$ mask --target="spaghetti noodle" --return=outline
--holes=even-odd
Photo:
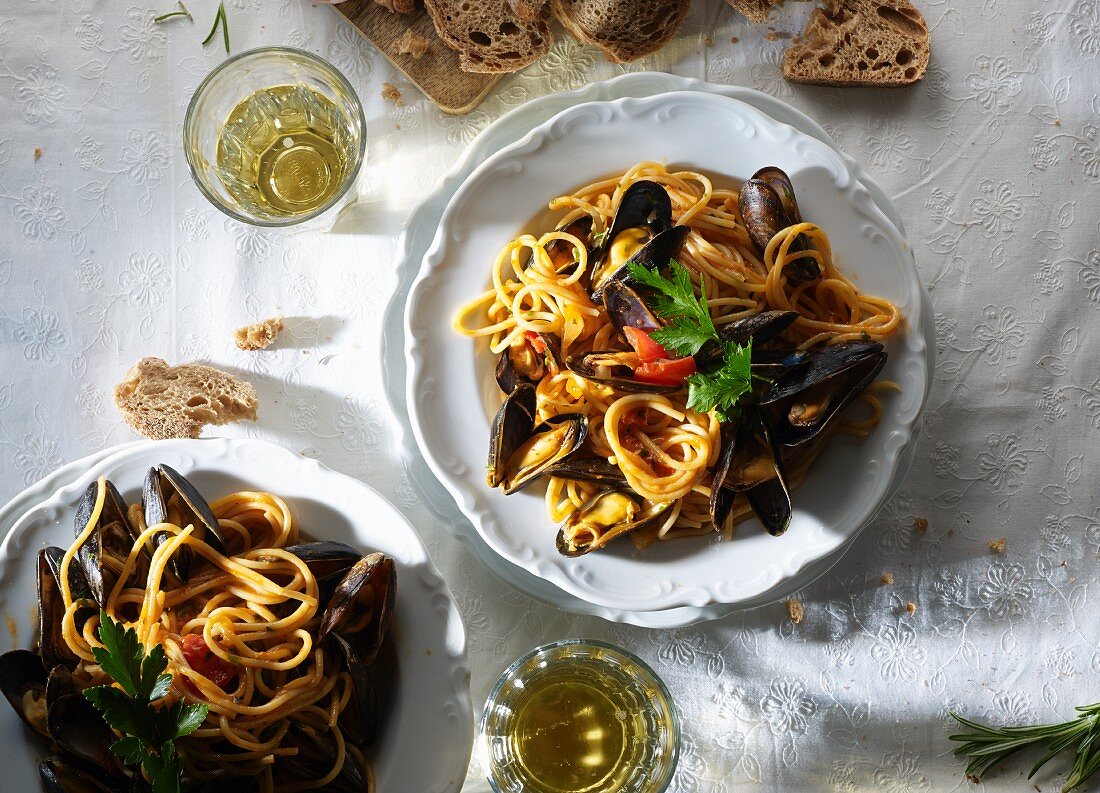
[[[555,230],[539,235],[523,234],[506,245],[492,264],[491,288],[460,309],[453,322],[456,332],[487,341],[490,354],[533,358],[522,370],[535,385],[537,422],[568,414],[583,414],[589,426],[583,454],[601,458],[617,467],[630,491],[644,500],[643,509],[663,504],[660,520],[631,535],[637,544],[719,530],[729,531],[753,512],[740,495],[722,526],[714,526],[707,508],[722,447],[720,418],[716,410],[704,413],[689,408],[685,388],[668,393],[638,393],[617,386],[612,378],[586,377],[564,362],[593,351],[613,351],[606,363],[596,356],[597,371],[609,371],[611,364],[636,366],[639,362],[593,288],[602,271],[634,256],[647,240],[643,229],[630,229],[606,241],[627,190],[643,180],[661,185],[670,200],[672,224],[689,229],[675,258],[688,272],[718,332],[768,310],[797,313],[779,340],[788,350],[807,351],[859,341],[883,341],[898,331],[903,317],[889,300],[864,294],[836,267],[827,234],[815,224],[802,221],[781,226],[765,245],[755,245],[739,209],[739,191],[716,186],[706,175],[691,171],[671,171],[657,163],[643,162],[617,177],[600,180],[550,202],[550,209],[564,212]],[[566,520],[606,487],[601,483],[552,474],[546,488],[547,511],[555,522]],[[858,398],[868,406],[867,415],[840,428],[865,434],[876,424],[882,404],[867,392]],[[822,445],[817,442],[788,461],[790,483],[800,481]],[[812,262],[817,276],[810,279],[793,278],[792,264]],[[537,360],[549,340],[556,355]]]

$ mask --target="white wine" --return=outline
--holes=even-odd
[[[258,217],[283,218],[310,213],[326,204],[344,183],[357,149],[352,123],[332,100],[305,84],[271,86],[249,95],[234,108],[220,130],[217,146],[215,172],[241,210]]]

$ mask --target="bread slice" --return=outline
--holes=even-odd
[[[240,350],[251,351],[263,350],[272,345],[284,327],[282,317],[275,317],[238,328],[234,334],[235,343]]]
[[[183,438],[197,438],[207,424],[220,425],[243,420],[255,420],[257,416],[257,394],[251,385],[213,367],[196,364],[188,364],[172,367],[160,358],[147,357],[138,362],[114,390],[115,403],[127,423],[138,433],[152,439]]]
[[[930,59],[930,36],[926,23],[919,11],[906,0],[834,0],[829,7],[814,9],[802,35],[795,39],[783,56],[783,76],[791,82],[841,86],[901,86],[915,83],[923,77]]]
[[[546,21],[540,14],[532,21],[521,20],[512,9],[513,0],[425,0],[425,5],[440,38],[460,55],[460,67],[465,71],[479,73],[500,73],[516,71],[532,63],[548,51],[554,39]]]
[[[730,5],[751,21],[758,23],[766,21],[772,7],[778,0],[726,0]]]
[[[542,16],[547,4],[547,0],[508,0],[508,4],[514,15],[522,21],[528,23],[536,22]]]
[[[674,35],[690,7],[690,0],[552,0],[552,11],[570,33],[583,42],[599,47],[610,61],[619,63],[636,60],[659,49]]]

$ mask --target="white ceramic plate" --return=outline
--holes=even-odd
[[[286,498],[303,531],[315,538],[346,542],[366,550],[378,549],[394,557],[398,565],[398,595],[393,627],[400,662],[395,701],[373,753],[380,793],[406,793],[411,790],[451,793],[460,790],[472,745],[473,727],[463,625],[456,606],[414,530],[395,508],[368,486],[275,444],[260,440],[214,439],[193,441],[169,441],[131,445],[97,463],[24,514],[11,529],[0,548],[0,610],[14,621],[19,645],[27,646],[34,634],[35,602],[34,558],[38,549],[47,545],[66,545],[73,539],[72,513],[85,487],[102,473],[112,480],[128,500],[137,499],[147,467],[162,461],[182,472],[210,499],[245,487],[269,490]],[[20,721],[5,709],[0,718],[0,745],[26,747],[6,754],[4,789],[38,791],[38,746],[29,739]]]
[[[494,552],[577,597],[608,608],[648,611],[755,599],[844,545],[880,506],[920,413],[927,386],[922,289],[907,245],[834,149],[735,100],[699,93],[677,92],[648,98],[589,103],[568,109],[485,161],[456,192],[442,218],[437,236],[411,289],[406,311],[407,399],[413,431],[429,465]],[[903,393],[890,401],[882,424],[866,442],[835,439],[798,492],[792,528],[778,540],[745,527],[731,543],[683,540],[636,553],[627,542],[577,560],[566,560],[553,549],[553,533],[536,488],[509,498],[484,486],[483,472],[490,420],[496,406],[483,351],[450,330],[454,311],[487,283],[492,256],[530,220],[544,211],[546,201],[596,177],[620,171],[647,158],[744,179],[763,164],[779,165],[792,175],[804,214],[828,230],[840,264],[865,289],[894,299],[908,318],[907,329],[890,345],[891,359],[883,376],[901,382]]]

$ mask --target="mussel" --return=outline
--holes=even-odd
[[[308,782],[317,778],[319,769],[331,769],[337,760],[336,747],[330,742],[318,741],[316,733],[306,726],[294,726],[284,737],[281,745],[297,749],[296,754],[280,757],[275,772],[275,789],[294,788],[295,783]],[[325,793],[374,793],[376,786],[370,765],[361,765],[355,753],[347,751],[341,770],[336,777],[324,785]]]
[[[607,316],[619,333],[625,336],[624,328],[631,327],[650,333],[661,328],[663,324],[641,297],[630,285],[621,280],[613,280],[606,285],[603,291],[602,298]]]
[[[106,479],[102,505],[97,516],[95,510],[100,494],[99,481],[91,483],[85,491],[77,505],[74,521],[74,534],[79,537],[86,531],[94,516],[95,522],[89,535],[80,547],[76,558],[91,595],[97,604],[103,606],[118,576],[113,566],[106,560],[111,557],[125,561],[132,547],[136,532],[129,519],[125,502],[113,484]],[[70,563],[70,576],[73,567]]]
[[[564,478],[595,483],[610,487],[624,487],[627,483],[627,479],[618,466],[611,463],[604,457],[584,457],[572,456],[550,466],[545,470],[545,474]]]
[[[646,503],[635,493],[617,489],[599,492],[569,516],[559,529],[556,539],[557,550],[564,556],[577,557],[603,547],[618,537],[648,526],[661,519],[670,504],[666,502]]]
[[[781,450],[772,428],[764,415],[753,406],[745,406],[735,430],[723,426],[722,440],[724,444],[713,479],[710,507],[712,520],[716,528],[724,523],[733,502],[727,495],[716,491],[727,490],[733,493],[743,492],[754,512],[769,533],[777,537],[786,531],[792,516],[790,490],[784,468]]]
[[[751,315],[723,325],[718,330],[718,335],[724,344],[720,345],[712,341],[704,344],[694,356],[697,364],[701,368],[718,361],[722,354],[724,345],[733,344],[744,345],[751,340],[754,346],[754,363],[757,356],[757,348],[775,339],[797,319],[799,314],[793,311],[770,310]]]
[[[326,639],[337,656],[342,659],[345,668],[351,676],[353,696],[348,708],[341,714],[340,722],[346,736],[359,746],[370,746],[374,742],[377,725],[377,694],[369,666],[361,659],[355,649],[345,640],[333,632]]]
[[[528,439],[535,424],[536,406],[536,396],[535,389],[530,383],[520,383],[504,399],[494,419],[490,434],[490,447],[487,464],[487,472],[486,476],[489,487],[494,488],[500,485],[505,475],[506,465],[518,448]]]
[[[761,169],[742,185],[739,195],[739,211],[751,241],[762,256],[771,239],[783,229],[801,222],[801,217],[789,177],[780,169],[770,166]],[[801,257],[787,265],[784,272],[787,277],[797,283],[815,280],[820,276],[820,269],[813,257]],[[790,251],[795,252],[805,250],[810,246],[803,234],[790,245]]]
[[[636,353],[617,350],[596,350],[566,358],[566,366],[569,371],[591,381],[612,386],[619,390],[631,393],[650,393],[659,394],[676,392],[684,387],[680,384],[663,384],[644,381],[636,378],[634,364],[637,359]]]
[[[51,670],[54,666],[75,662],[76,656],[68,647],[62,637],[62,623],[65,611],[60,582],[62,562],[66,552],[62,548],[51,546],[38,551],[36,573],[39,611],[39,652],[46,668]],[[68,581],[72,600],[82,606],[76,613],[74,619],[77,630],[81,630],[85,620],[98,612],[98,606],[95,602],[80,563],[74,559],[68,567]]]
[[[522,336],[500,353],[495,372],[495,379],[502,392],[509,395],[522,383],[536,384],[549,372],[557,370],[560,366],[560,343],[556,335],[528,333]]]
[[[285,548],[304,562],[318,582],[320,608],[326,608],[337,586],[346,574],[362,556],[358,550],[347,544],[329,541],[302,543]]]
[[[65,666],[56,666],[49,673],[45,690],[47,716],[46,721],[47,732],[54,742],[68,753],[98,767],[108,774],[119,775],[122,770],[110,748],[116,739],[111,729],[95,706],[76,688],[70,671]]]
[[[584,414],[572,413],[555,416],[533,428],[527,440],[517,448],[505,464],[501,486],[506,496],[514,493],[531,483],[555,464],[564,460],[581,448],[587,436],[589,419]]]
[[[0,690],[18,716],[27,726],[40,735],[48,738],[47,721],[46,690],[48,674],[40,656],[32,651],[17,648],[0,655]]]
[[[201,539],[221,554],[225,554],[226,550],[219,523],[209,505],[190,481],[169,466],[163,464],[149,469],[143,487],[143,506],[145,522],[149,527],[162,523],[171,522],[182,527],[193,524],[195,537]],[[179,581],[188,580],[193,554],[185,547],[181,547],[169,560],[169,568]],[[158,547],[170,537],[167,532],[158,532],[153,539],[154,546]]]
[[[688,227],[673,227],[671,201],[665,188],[656,182],[641,180],[632,184],[622,195],[613,220],[601,245],[592,255],[593,264],[590,279],[590,290],[594,300],[599,300],[606,285],[613,280],[625,278],[627,262],[634,261],[652,269],[661,266],[667,266],[669,260],[677,255],[688,233]]]
[[[56,756],[48,757],[41,761],[39,768],[43,789],[47,793],[118,793],[126,788],[125,783],[120,780],[103,778],[102,771],[97,769],[86,769],[68,757]]]
[[[549,256],[557,272],[565,273],[576,265],[579,259],[575,246],[566,240],[560,239],[554,239],[547,244],[544,249]],[[593,219],[590,215],[583,215],[555,229],[575,237],[588,249],[591,248]]]
[[[874,379],[886,363],[887,354],[878,342],[855,342],[821,348],[813,352],[804,366],[790,371],[779,378],[760,399],[775,426],[778,442],[787,447],[799,446],[817,437]]]
[[[396,567],[393,559],[381,553],[376,552],[363,557],[351,567],[340,582],[323,614],[318,636],[321,640],[333,633],[343,639],[354,649],[362,663],[369,665],[377,655],[391,618],[396,594]]]

